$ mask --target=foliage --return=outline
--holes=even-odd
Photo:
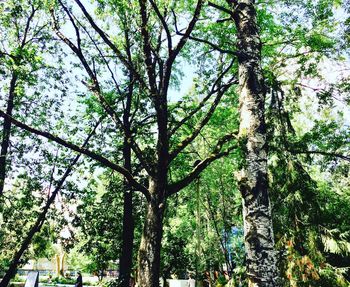
[[[309,1],[257,1],[257,16],[262,42],[262,53],[266,90],[266,113],[269,147],[269,179],[276,243],[278,250],[280,272],[286,286],[347,286],[349,279],[350,232],[349,150],[349,74],[333,72],[335,68],[349,68],[349,2],[336,0]],[[133,177],[144,186],[148,186],[146,169],[156,167],[158,143],[156,102],[148,90],[147,66],[144,62],[140,15],[134,13],[140,9],[138,1],[107,1],[99,0],[88,6],[98,23],[121,53],[115,53],[90,26],[77,6],[69,7],[55,1],[7,1],[0,3],[0,79],[1,107],[5,109],[10,79],[17,75],[14,117],[39,129],[51,130],[53,134],[62,136],[68,142],[79,144],[96,121],[103,119],[88,148],[116,163],[123,162],[121,153],[126,132],[115,117],[123,118],[127,99],[127,91],[132,86],[130,135],[128,139],[140,148],[142,156],[132,152]],[[205,5],[189,41],[178,56],[171,71],[169,95],[164,101],[169,111],[167,135],[170,153],[182,146],[202,122],[215,102],[215,92],[203,103],[203,99],[215,89],[225,90],[214,112],[192,141],[171,161],[166,179],[171,185],[192,172],[199,162],[212,155],[218,140],[239,128],[236,47],[236,29],[225,11]],[[245,279],[241,202],[233,172],[239,169],[244,160],[238,147],[212,164],[181,193],[172,195],[167,202],[162,245],[162,272],[165,278],[175,274],[180,278],[197,268],[199,273],[210,270],[220,270],[225,263],[237,278],[236,285]],[[123,180],[103,164],[85,158],[84,164],[61,192],[62,205],[68,206],[66,211],[57,206],[23,258],[22,264],[29,258],[51,257],[60,231],[68,226],[72,236],[62,243],[69,253],[69,265],[87,272],[97,272],[113,266],[120,257]],[[46,188],[62,173],[71,153],[51,142],[46,142],[16,128],[12,131],[7,180],[10,186],[0,200],[0,269],[4,270],[36,217],[47,196]],[[160,1],[155,1],[169,24],[170,33],[178,40],[195,7],[196,1]],[[158,51],[153,50],[152,58],[158,85],[163,63],[168,51],[159,15],[149,6],[148,23],[150,42]],[[53,22],[51,13],[55,14],[58,26],[81,50],[99,85],[99,94],[91,75],[85,73],[83,64],[63,41],[59,42],[48,22]],[[136,205],[133,211],[136,223],[134,250],[138,248],[142,232],[142,222],[145,218],[145,198],[133,192]],[[36,26],[28,30],[32,40],[20,45],[32,6],[39,10],[34,17]],[[137,73],[123,64],[119,55],[126,56]],[[223,149],[236,144],[236,139],[223,143]],[[103,280],[102,286],[115,286],[116,282]],[[105,103],[114,110],[114,118],[109,115]],[[214,1],[228,9],[227,1]],[[216,286],[226,285],[225,280],[219,279]],[[187,91],[182,84],[187,81],[191,82]]]

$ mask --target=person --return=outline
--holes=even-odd
[[[187,284],[188,287],[195,287],[195,279],[193,279],[191,274],[189,274],[189,278]]]
[[[75,287],[83,287],[82,276],[80,271],[76,273],[78,274],[78,276],[76,280]]]

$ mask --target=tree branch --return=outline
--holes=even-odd
[[[35,9],[33,5],[31,5],[31,7],[32,9],[30,14],[27,20],[25,29],[23,37],[21,44],[21,46],[23,49],[25,45],[27,40],[28,33],[30,28],[30,24],[35,14],[38,9],[36,7]]]
[[[193,16],[183,36],[180,40],[177,45],[174,49],[169,57],[167,66],[172,64],[176,57],[183,47],[187,41],[194,28],[197,21],[203,4],[203,0],[198,0],[197,3],[195,11]]]
[[[20,262],[21,257],[32,241],[33,238],[36,233],[39,232],[46,218],[46,215],[51,205],[54,201],[58,193],[62,187],[65,181],[72,171],[74,166],[78,161],[81,155],[82,154],[78,154],[71,162],[68,166],[65,172],[61,178],[57,183],[56,187],[51,194],[48,199],[44,207],[34,223],[29,230],[28,234],[22,242],[20,248],[16,252],[12,259],[8,269],[2,280],[0,284],[2,286],[6,286],[16,270]],[[89,141],[95,132],[98,126],[102,122],[102,117],[96,124],[92,131],[85,140],[81,148],[86,147]],[[49,190],[50,191],[53,178],[54,166],[52,171]]]
[[[239,54],[239,52],[223,49],[219,46],[207,40],[199,38],[192,36],[188,36],[188,39],[198,42],[206,44],[210,46],[215,50],[220,52],[221,53],[229,54],[234,56],[238,56]],[[181,31],[176,30],[176,34],[179,35],[184,35],[184,33],[179,32]]]
[[[121,128],[124,132],[126,132],[123,123],[113,108],[107,101],[103,95],[96,75],[88,63],[82,51],[80,46],[76,46],[64,35],[60,32],[57,21],[52,10],[51,12],[53,19],[54,29],[59,38],[67,44],[76,55],[79,59],[86,71],[92,83],[91,85],[86,84],[91,91],[98,99],[106,113],[109,115],[117,127]],[[131,147],[135,153],[137,157],[145,169],[151,176],[152,170],[145,160],[140,149],[130,134],[126,133]],[[68,9],[64,6],[62,2],[59,0],[64,10],[69,13]],[[70,20],[73,21],[73,25],[78,29],[76,25],[74,24],[74,20],[72,16],[70,16]],[[80,40],[80,34],[77,30],[78,43]]]
[[[228,89],[230,86],[230,84],[226,84],[228,85],[223,86],[223,88],[217,92],[217,95],[215,99],[211,105],[209,110],[205,116],[192,133],[192,134],[185,138],[182,142],[178,144],[177,148],[172,151],[169,156],[169,163],[183,150],[198,136],[200,132],[203,128],[208,122],[215,111],[221,99],[224,94]]]
[[[152,47],[151,40],[147,25],[148,25],[148,17],[146,3],[147,0],[139,0],[141,20],[142,21],[141,26],[141,33],[143,46],[144,60],[148,77],[148,80],[151,91],[151,94],[152,98],[156,96],[157,96],[157,91],[156,76],[152,58]]]
[[[153,0],[149,0],[154,10],[162,24],[162,25],[165,30],[167,38],[168,46],[168,50],[170,55],[172,48],[172,39],[168,24],[167,24],[165,19],[159,10],[158,6],[156,4]]]
[[[53,26],[54,30],[58,36],[62,41],[68,45],[68,46],[79,59],[81,63],[86,71],[92,83],[91,85],[86,84],[89,89],[99,100],[103,108],[116,124],[119,125],[121,121],[116,113],[103,96],[101,90],[98,80],[95,73],[91,68],[86,59],[79,45],[77,46],[71,41],[63,34],[61,32],[57,21],[55,15],[52,10],[51,13],[53,20]],[[60,0],[59,1],[66,13],[69,13],[68,9],[64,5]],[[80,43],[80,35],[79,30],[76,30],[77,37],[77,42]],[[72,16],[69,16],[70,20],[76,29],[78,29],[74,22]]]
[[[167,189],[167,196],[170,196],[176,193],[182,189],[187,186],[197,178],[200,174],[206,168],[215,160],[228,155],[234,149],[239,145],[236,144],[227,148],[225,151],[221,151],[224,144],[233,139],[237,138],[237,133],[229,134],[225,136],[219,140],[211,155],[198,163],[194,168],[187,176],[175,183],[169,185]]]
[[[205,103],[211,98],[211,96],[217,92],[218,92],[218,89],[215,89],[216,87],[223,78],[231,68],[233,64],[233,60],[227,69],[226,69],[218,76],[211,89],[207,96],[203,98],[201,102],[197,105],[197,107],[193,110],[176,125],[172,130],[170,134],[170,136],[174,134],[179,128],[191,118],[200,110],[204,107]],[[233,85],[236,82],[232,82]]]
[[[294,150],[288,149],[289,152],[293,154],[317,154],[325,156],[330,156],[335,157],[348,161],[350,161],[350,156],[344,155],[334,152],[330,152],[318,151],[300,150]]]
[[[208,4],[210,6],[216,9],[228,14],[232,17],[233,17],[233,12],[230,10],[222,6],[221,6],[209,1]]]
[[[112,43],[112,42],[103,30],[97,25],[80,0],[74,0],[77,4],[92,27],[100,36],[107,46],[109,46],[116,55],[119,60],[121,61],[124,66],[132,72],[134,76],[140,83],[143,87],[147,88],[147,86],[143,80],[140,74],[136,71],[131,62],[130,63],[127,59],[118,48],[115,44]]]
[[[82,28],[89,38],[91,42],[92,42],[99,54],[106,66],[111,75],[111,77],[113,81],[117,91],[120,96],[122,96],[122,93],[119,85],[111,68],[106,58],[98,44],[97,45],[96,41],[89,32],[87,28],[77,19],[75,18],[78,23]],[[82,49],[79,46],[80,50]],[[96,73],[94,73],[95,75],[96,78]]]
[[[112,162],[108,159],[92,151],[85,148],[82,148],[48,132],[38,130],[14,119],[1,110],[0,111],[0,117],[6,118],[11,120],[12,124],[33,134],[41,136],[49,140],[51,140],[67,148],[79,153],[86,155],[92,159],[98,161],[103,165],[112,169],[124,176],[133,187],[141,192],[149,199],[149,192],[147,188],[135,180],[135,179],[129,171],[123,167],[116,164]]]

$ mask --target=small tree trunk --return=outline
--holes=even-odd
[[[151,180],[150,187],[151,198],[148,203],[146,216],[138,256],[138,267],[139,271],[138,276],[138,282],[140,287],[159,287],[160,267],[160,255],[163,225],[163,218],[165,202],[159,195],[165,193],[159,192],[156,182],[152,181]]]
[[[266,128],[264,114],[265,93],[261,65],[261,45],[256,18],[256,11],[254,5],[255,0],[241,0],[233,2],[234,20],[237,28],[238,36],[239,68],[240,102],[239,108],[240,112],[240,128],[239,132],[242,149],[244,153],[245,161],[240,172],[237,176],[240,190],[243,198],[243,212],[247,269],[247,275],[250,287],[278,287],[278,273],[276,263],[276,254],[274,248],[274,239],[270,205],[268,193],[267,172],[267,155]]]
[[[119,276],[120,282],[120,286],[124,287],[128,287],[129,285],[132,266],[133,249],[134,231],[133,208],[133,197],[131,189],[129,184],[125,180],[124,184],[123,213],[122,247],[119,268],[120,275]],[[131,151],[126,142],[124,142],[124,159],[125,163],[124,167],[131,171]]]
[[[124,204],[123,219],[122,242],[122,247],[119,268],[120,273],[119,277],[121,280],[121,286],[129,287],[130,276],[132,267],[133,239],[134,239],[134,223],[132,211],[133,206],[132,199],[132,195],[131,191],[124,191]]]
[[[34,224],[30,229],[27,235],[24,239],[19,249],[15,254],[11,262],[9,267],[0,283],[0,287],[7,287],[11,279],[15,274],[21,258],[24,253],[28,248],[35,234],[39,232],[46,218],[46,215],[51,205],[54,201],[59,191],[67,178],[71,172],[73,167],[82,155],[78,154],[67,169],[49,198]],[[60,269],[59,264],[60,266],[59,256],[58,258],[56,254],[57,273],[58,275]],[[84,147],[88,142],[88,141],[92,134],[85,140]]]
[[[65,257],[65,253],[63,250],[63,252],[60,256],[60,263],[61,261],[60,266],[60,275],[64,277],[64,271],[65,271],[64,269],[65,265],[64,267]]]
[[[123,216],[122,245],[121,254],[119,264],[119,278],[121,287],[129,287],[130,278],[132,269],[133,252],[134,230],[133,205],[133,196],[131,187],[127,180],[124,180]],[[124,167],[132,174],[131,152],[131,148],[129,142],[131,136],[130,125],[131,127],[130,118],[130,114],[132,101],[133,91],[133,84],[130,84],[129,87],[125,109],[123,116],[124,131],[125,135],[124,136],[123,149]],[[130,75],[130,83],[133,83],[133,77],[134,76]],[[131,59],[130,46],[128,52],[129,59]],[[129,46],[129,39],[126,44]],[[128,39],[128,35],[126,32],[126,37]]]
[[[56,261],[56,276],[58,277],[60,274],[60,269],[61,271],[60,264],[61,261],[60,260],[60,255],[58,254],[55,255]]]
[[[11,120],[7,118],[4,118],[2,138],[1,146],[0,159],[0,196],[1,196],[3,192],[6,175],[6,157],[8,152],[8,148],[10,143],[11,125]],[[17,76],[14,71],[10,83],[9,93],[6,112],[8,115],[12,116],[12,113],[14,106],[15,91],[17,80]]]

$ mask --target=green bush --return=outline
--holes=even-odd
[[[14,278],[13,277],[12,282],[25,282],[26,278],[23,276],[19,276],[21,275],[16,274]]]
[[[67,284],[69,284],[74,285],[76,281],[74,278],[67,278],[60,276],[52,278],[52,283]]]
[[[224,276],[220,275],[216,281],[215,284],[216,287],[222,287],[226,285],[228,281],[226,279]]]
[[[100,281],[98,285],[101,287],[118,287],[120,285],[118,280],[116,279],[107,279],[105,278],[101,281]]]
[[[318,283],[320,287],[348,287],[349,282],[346,281],[344,277],[340,274],[336,272],[331,268],[324,268],[326,269],[322,269],[319,271],[320,277],[319,283]]]

